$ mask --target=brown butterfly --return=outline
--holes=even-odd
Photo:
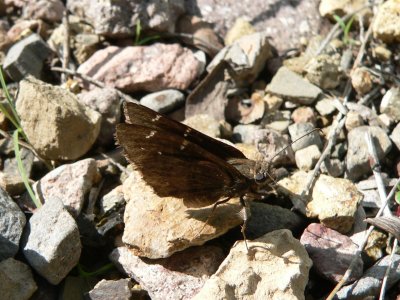
[[[259,166],[255,161],[247,159],[241,151],[227,144],[212,138],[194,129],[160,114],[146,107],[133,103],[124,103],[124,110],[126,123],[118,124],[116,130],[116,137],[118,142],[123,148],[127,158],[142,175],[146,183],[151,186],[156,194],[161,197],[169,196],[182,198],[187,207],[203,207],[214,204],[213,210],[219,205],[234,197],[239,197],[244,208],[242,232],[244,236],[245,227],[249,214],[247,199],[261,194],[260,189],[272,190],[270,185],[273,181],[271,175],[271,166],[264,171],[256,170]]]

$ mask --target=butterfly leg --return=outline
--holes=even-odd
[[[207,218],[207,219],[204,225],[201,229],[197,236],[199,236],[204,229],[209,223],[214,213],[217,206],[223,204],[227,202],[231,199],[231,197],[227,197],[227,198],[217,201],[213,206],[210,214]]]
[[[246,233],[245,233],[247,225],[247,222],[250,217],[250,206],[248,201],[242,196],[241,198],[240,196],[240,202],[243,207],[242,211],[241,212],[241,216],[243,220],[243,224],[241,230],[244,240],[247,251],[249,252],[249,250],[247,242]]]

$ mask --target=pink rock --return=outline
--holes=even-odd
[[[311,259],[316,270],[329,280],[336,282],[340,280],[347,269],[357,250],[357,246],[350,238],[320,224],[313,223],[306,228],[301,237],[300,241],[305,247]],[[350,280],[352,281],[362,276],[363,269],[363,262],[361,258],[358,259]]]
[[[65,8],[63,2],[59,0],[31,0],[26,2],[26,3],[23,7],[23,16],[27,19],[41,19],[50,22],[57,22],[61,21]]]
[[[313,124],[314,126],[316,123],[316,121],[315,114],[312,108],[308,107],[300,107],[296,109],[293,112],[291,117],[295,123],[306,123],[308,122]]]
[[[201,67],[201,63],[196,59],[191,51],[176,44],[170,45],[157,43],[150,46],[134,46],[122,48],[111,46],[98,51],[88,60],[79,67],[78,71],[95,79],[103,82],[108,86],[114,87],[122,90],[126,92],[145,91],[150,91],[152,92],[164,89],[172,88],[185,90],[197,76]]]

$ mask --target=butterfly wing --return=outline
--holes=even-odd
[[[131,124],[117,124],[116,136],[119,144],[123,147],[128,160],[133,163],[134,167],[140,171],[146,183],[152,187],[157,195],[162,197],[171,196],[183,198],[186,205],[200,207],[210,205],[222,197],[236,196],[247,188],[247,179],[238,171],[228,163],[183,136],[169,129],[168,125],[154,125],[148,126],[146,119],[145,125]]]
[[[124,108],[127,123],[134,125],[141,125],[155,130],[161,127],[172,134],[183,137],[187,140],[195,144],[200,145],[209,152],[224,160],[235,158],[246,158],[242,152],[235,148],[225,143],[219,141],[181,123],[166,117],[148,108],[135,103],[125,103]]]

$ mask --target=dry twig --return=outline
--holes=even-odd
[[[70,33],[68,15],[68,11],[66,8],[64,11],[62,22],[64,30],[63,50],[62,51],[62,66],[65,70],[69,67],[70,57],[70,43],[69,45],[70,39]],[[62,73],[61,76],[61,80],[64,84],[67,80],[67,78],[66,73]]]

